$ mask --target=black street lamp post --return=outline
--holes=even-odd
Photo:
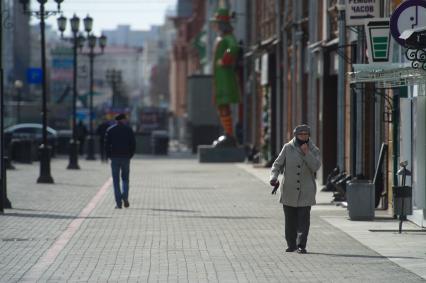
[[[0,92],[1,90],[0,99],[0,110],[1,114],[0,121],[0,133],[1,137],[0,142],[0,175],[1,179],[0,182],[0,214],[4,213],[4,207],[6,199],[6,184],[5,179],[6,175],[5,173],[6,171],[4,167],[5,163],[3,160],[4,158],[4,98],[3,75],[3,18],[3,2],[4,1],[0,0]]]
[[[54,0],[58,5],[57,11],[45,11],[45,5],[48,0],[37,0],[40,6],[38,11],[33,11],[29,10],[30,0],[19,0],[23,7],[24,13],[29,15],[33,15],[40,19],[41,43],[41,51],[42,73],[42,122],[43,126],[42,128],[43,138],[42,143],[40,147],[40,175],[37,181],[39,183],[55,183],[50,173],[50,147],[47,140],[47,93],[46,62],[45,34],[45,19],[50,16],[60,13],[60,6],[63,0]]]
[[[6,169],[13,168],[5,154],[4,139],[4,96],[3,57],[3,29],[11,28],[12,26],[8,20],[3,17],[3,2],[4,1],[0,0],[0,137],[0,200],[0,214],[4,214],[4,209],[12,208],[12,205],[10,201],[7,196],[7,183],[6,176],[7,178]]]
[[[93,124],[93,106],[94,84],[94,61],[95,57],[102,55],[104,53],[104,49],[106,45],[107,40],[106,36],[103,35],[98,38],[91,33],[93,25],[93,18],[87,16],[84,20],[85,30],[87,33],[87,39],[89,51],[88,53],[81,53],[89,57],[90,71],[90,79],[89,86],[90,84],[89,95],[90,95],[89,108],[90,121],[89,124],[89,135],[87,141],[88,147],[88,151],[86,159],[89,160],[96,160],[94,152]],[[97,53],[95,51],[97,40],[101,49],[101,52]]]
[[[80,24],[80,18],[74,15],[70,20],[72,34],[72,38],[64,38],[63,33],[66,28],[67,18],[63,16],[59,17],[57,20],[59,31],[60,29],[62,39],[71,41],[73,45],[73,86],[72,109],[72,138],[70,141],[69,159],[69,163],[66,169],[80,169],[78,162],[78,158],[79,144],[77,136],[76,119],[76,113],[77,91],[77,49],[81,44],[81,37],[78,36]]]

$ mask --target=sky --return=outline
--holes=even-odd
[[[94,20],[94,24],[93,29],[96,34],[100,34],[100,31],[104,29],[115,29],[117,25],[131,25],[133,30],[146,30],[152,25],[163,24],[166,11],[175,8],[177,0],[64,0],[61,6],[64,17],[71,18],[75,12],[82,20],[88,13]],[[60,15],[48,17],[47,23],[53,26],[57,30],[56,18]],[[50,10],[56,10],[57,6],[53,0],[47,2],[46,8]],[[39,2],[32,0],[32,7],[37,8]],[[69,21],[67,25],[68,33],[70,28]],[[83,29],[83,23],[81,23],[80,29]],[[38,21],[32,22],[37,23]]]

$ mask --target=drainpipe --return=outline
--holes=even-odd
[[[251,14],[249,9],[249,2],[245,2],[245,6],[246,20],[244,34],[243,46],[241,46],[242,50],[243,58],[243,83],[242,81],[244,91],[243,98],[243,144],[248,144],[248,128],[249,130],[248,123],[249,119],[248,118],[248,110],[249,94],[251,91],[247,82],[249,82],[249,71],[248,69],[250,65],[249,62],[250,58],[245,56],[248,49],[249,44],[248,40],[249,38],[248,34],[250,30],[249,19],[251,19]]]
[[[252,134],[252,138],[253,146],[260,152],[261,150],[260,145],[257,141],[257,135],[259,119],[262,117],[258,117],[257,104],[258,106],[257,95],[258,97],[257,90],[257,85],[258,81],[257,79],[258,75],[256,71],[256,62],[258,59],[256,58],[257,48],[257,43],[252,51],[251,59],[252,77],[251,89],[252,91],[252,125],[253,129]],[[255,16],[252,16],[250,21],[251,27],[250,32],[251,42],[252,46],[257,40],[257,37],[255,32],[257,25]],[[250,11],[251,15],[254,15],[256,10],[256,1],[250,1],[251,6]]]
[[[292,45],[291,72],[292,83],[291,90],[292,112],[292,118],[290,127],[294,127],[297,123],[297,112],[299,112],[297,106],[298,106],[297,87],[297,80],[295,77],[296,71],[297,57],[296,49],[297,51],[296,44],[296,39],[297,17],[297,10],[298,0],[292,0],[292,18],[291,41]]]
[[[362,83],[359,84],[356,84],[358,89],[356,95],[356,138],[356,162],[355,175],[361,174],[364,175],[364,154],[363,156],[364,148],[364,118],[365,120],[363,108],[364,100],[364,87]],[[364,31],[364,27],[361,26],[357,28],[358,33],[357,46],[357,63],[362,64],[365,60],[365,54],[364,50],[365,42]]]
[[[283,26],[282,32],[283,64],[283,89],[282,93],[283,101],[283,127],[284,141],[287,141],[288,125],[288,119],[290,118],[287,111],[288,109],[288,79],[287,81],[288,75],[288,49],[287,51],[288,43],[288,39],[286,25],[286,20],[288,16],[288,8],[285,8],[284,11],[283,22],[282,26]],[[284,7],[288,7],[291,0],[284,0]]]
[[[281,146],[283,142],[282,111],[282,101],[281,82],[282,78],[281,73],[281,50],[280,46],[282,42],[281,25],[281,0],[275,0],[276,18],[276,35],[277,39],[276,48],[276,77],[275,75],[276,83],[276,93],[275,91],[276,97],[276,113],[275,117],[276,121],[276,129],[275,153],[279,153],[281,149]]]
[[[393,182],[394,186],[398,186],[398,177],[397,173],[399,166],[398,162],[399,156],[399,104],[400,90],[394,90],[394,92],[392,100],[392,139],[393,149],[392,147],[393,155]]]
[[[338,66],[338,75],[337,112],[337,164],[341,170],[344,168],[344,149],[345,127],[344,115],[345,83],[345,63],[343,57],[339,55]],[[338,48],[342,48],[341,51],[345,53],[345,49],[343,47],[346,43],[345,3],[345,0],[339,0],[338,8],[339,12],[339,44]]]
[[[316,89],[316,85],[315,83],[317,71],[317,66],[313,66],[315,56],[312,50],[308,48],[307,50],[308,54],[308,63],[307,65],[309,69],[308,92],[307,96],[308,98],[308,108],[307,114],[308,122],[311,127],[311,136],[316,138],[318,129],[317,128],[318,123],[317,120],[317,108]],[[317,40],[316,28],[317,20],[317,0],[310,0],[309,3],[309,44],[312,46]]]
[[[303,8],[303,1],[296,1],[297,4],[296,9],[296,15],[297,13],[296,22],[297,26],[296,37],[296,48],[297,52],[296,60],[298,59],[297,63],[297,79],[294,81],[297,81],[296,96],[298,97],[297,120],[297,124],[302,123],[306,123],[305,119],[306,115],[306,111],[302,111],[306,102],[303,96],[303,89],[302,89],[304,70],[304,65],[305,67],[304,60],[303,36],[302,23],[301,25],[302,20]]]

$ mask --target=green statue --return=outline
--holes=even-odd
[[[217,36],[214,47],[213,70],[213,87],[214,103],[217,108],[220,120],[224,130],[225,134],[218,139],[214,144],[217,147],[227,147],[238,146],[234,134],[231,108],[231,104],[236,104],[240,103],[240,88],[239,88],[237,71],[235,67],[239,49],[238,43],[233,33],[233,29],[230,23],[231,17],[228,9],[223,8],[219,8],[211,21],[213,25],[213,29],[217,32]]]

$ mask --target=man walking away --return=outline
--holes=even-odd
[[[115,117],[116,123],[107,129],[105,136],[105,151],[107,158],[111,158],[111,165],[113,182],[116,205],[116,208],[121,209],[122,207],[122,203],[124,203],[124,207],[129,207],[129,183],[130,161],[134,154],[135,150],[135,137],[132,129],[127,124],[127,118],[125,114],[120,114]],[[120,174],[121,172],[122,188],[122,191],[120,187]]]

